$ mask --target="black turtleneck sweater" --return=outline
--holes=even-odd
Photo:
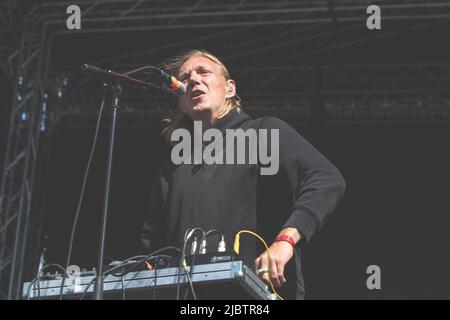
[[[285,271],[287,282],[279,292],[287,299],[304,299],[304,285],[300,262],[300,253],[301,243],[308,241],[311,237],[322,225],[341,199],[345,189],[345,182],[340,172],[293,128],[278,118],[270,117],[251,119],[245,112],[234,109],[212,126],[225,133],[225,129],[279,129],[279,172],[275,175],[261,175],[258,164],[206,164],[198,165],[190,164],[174,165],[170,159],[162,168],[154,181],[150,198],[149,210],[142,231],[142,246],[148,252],[170,244],[182,248],[184,235],[187,228],[200,227],[205,230],[218,229],[224,233],[228,248],[232,249],[233,239],[236,232],[243,229],[256,231],[265,238],[269,246],[277,234],[285,227],[293,227],[298,229],[303,239],[296,247],[293,259],[289,262]],[[241,235],[241,253],[245,262],[251,267],[255,258],[264,251],[250,235]],[[217,248],[217,242],[209,241],[208,244]],[[214,250],[210,245],[207,250]]]

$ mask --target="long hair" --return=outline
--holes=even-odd
[[[221,74],[227,82],[230,78],[229,72],[221,60],[209,52],[204,50],[191,49],[163,63],[162,68],[177,76],[181,67],[187,60],[196,57],[205,57],[216,63],[219,67]],[[191,130],[193,126],[193,120],[179,108],[177,112],[171,116],[164,119],[166,125],[162,132],[162,134],[167,142],[170,142],[170,138],[173,131],[178,128],[185,128]],[[216,115],[217,118],[223,118],[230,110],[235,109],[240,110],[240,98],[236,95],[226,99],[224,103],[219,108]]]

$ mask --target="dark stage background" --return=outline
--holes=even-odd
[[[450,175],[450,127],[445,125],[348,125],[325,127],[319,132],[311,126],[297,127],[298,131],[311,142],[339,168],[347,181],[347,189],[345,199],[304,251],[304,267],[308,299],[392,299],[423,299],[448,297],[450,261],[448,234],[450,204],[448,198]],[[144,218],[152,175],[169,153],[157,129],[141,129],[119,128],[112,184],[111,218],[108,228],[106,255],[115,259],[122,259],[138,253],[139,230]],[[47,227],[48,231],[48,261],[65,261],[70,231],[94,129],[65,129],[55,134],[50,162]],[[92,167],[75,243],[73,263],[88,267],[95,266],[98,230],[102,206],[105,165],[105,141],[107,133],[104,129]],[[366,286],[366,268],[373,264],[379,265],[382,273],[382,291],[369,291]]]

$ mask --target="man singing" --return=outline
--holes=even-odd
[[[167,141],[173,141],[170,136],[178,129],[194,130],[194,121],[201,121],[201,130],[216,129],[223,133],[225,142],[227,130],[274,130],[278,133],[277,140],[267,139],[268,150],[278,150],[279,171],[272,175],[261,175],[261,163],[230,163],[190,163],[176,164],[170,159],[158,173],[152,188],[148,215],[142,229],[142,244],[147,251],[170,245],[182,247],[187,229],[197,227],[207,230],[216,229],[222,231],[228,249],[233,249],[233,239],[237,232],[244,229],[256,232],[269,242],[269,254],[249,235],[242,236],[240,254],[245,263],[253,267],[257,275],[269,285],[269,279],[284,299],[303,299],[305,293],[301,265],[301,248],[323,224],[343,196],[346,182],[335,166],[331,163],[293,128],[278,118],[270,117],[252,119],[242,110],[239,98],[236,94],[236,82],[230,78],[228,70],[220,60],[209,52],[198,50],[192,50],[172,60],[165,67],[186,85],[186,93],[178,97],[179,113],[172,117],[163,131]],[[208,250],[217,250],[217,242],[208,241]],[[206,148],[209,144],[203,141],[202,148]]]

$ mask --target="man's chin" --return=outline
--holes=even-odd
[[[189,116],[194,120],[201,120],[208,116],[208,115],[212,113],[212,109],[208,107],[202,106],[194,106],[189,113]]]
[[[201,113],[201,114],[211,112],[211,108],[204,105],[196,105],[192,107],[192,111],[194,114]]]

